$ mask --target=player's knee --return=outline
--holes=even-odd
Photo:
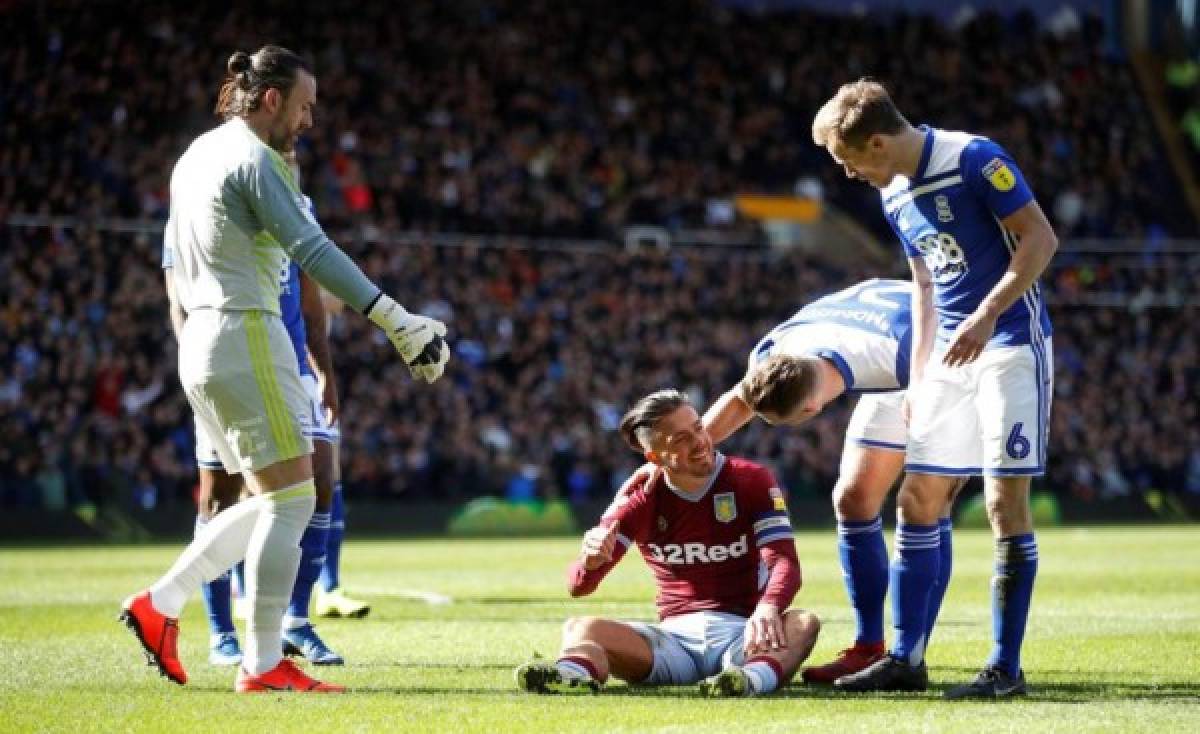
[[[594,640],[597,636],[598,629],[603,621],[602,619],[592,616],[571,617],[566,620],[563,627],[563,639],[565,644],[569,644],[589,640]]]
[[[1027,524],[1028,511],[1024,497],[1019,497],[999,492],[991,492],[985,500],[985,506],[988,518],[993,528],[1003,532],[1014,526]]]
[[[837,517],[842,520],[857,522],[872,520],[879,514],[880,504],[879,498],[875,498],[864,484],[851,480],[845,481],[839,480],[833,491],[833,504]]]
[[[945,495],[937,491],[937,486],[928,481],[915,480],[910,476],[903,484],[897,497],[897,503],[901,521],[908,523],[923,524],[931,524],[935,523],[945,504]]]
[[[314,440],[314,451],[312,455],[313,476],[318,508],[327,508],[331,506],[334,485],[333,448],[329,442]]]
[[[314,473],[314,479],[315,491],[317,499],[317,506],[321,508],[328,508],[332,506],[333,490],[333,472],[327,469],[323,470],[318,469]]]
[[[819,634],[821,627],[820,621],[816,614],[809,611],[799,610],[788,614],[788,627],[789,639],[793,644],[808,643],[815,641]]]

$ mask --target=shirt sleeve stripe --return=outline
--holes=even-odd
[[[781,517],[772,517],[760,520],[754,524],[753,529],[757,534],[771,528],[778,527],[790,527],[790,520],[785,516]]]
[[[756,545],[761,546],[779,540],[793,539],[793,532],[790,527],[786,529],[775,529],[768,532],[762,533],[755,536]]]

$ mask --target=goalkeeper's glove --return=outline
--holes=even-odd
[[[446,328],[441,321],[416,314],[411,314],[386,294],[381,294],[366,315],[374,323],[382,328],[409,368],[414,377],[433,383],[442,375],[449,358],[449,349],[444,339]]]

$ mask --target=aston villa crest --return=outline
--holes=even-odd
[[[720,522],[725,523],[732,522],[737,516],[737,510],[734,492],[727,492],[714,494],[714,510],[716,519]]]

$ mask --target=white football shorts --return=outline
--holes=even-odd
[[[716,674],[729,665],[740,665],[744,663],[743,641],[746,617],[715,611],[701,611],[671,617],[657,624],[641,622],[625,622],[646,640],[653,652],[652,672],[641,683],[648,685],[689,685]]]
[[[259,311],[229,312],[201,309],[189,314],[180,337],[179,375],[197,425],[197,458],[205,468],[222,468],[231,473],[256,470],[312,452],[310,417],[312,413],[311,399],[300,380],[294,351],[283,324],[277,316]]]
[[[309,427],[305,434],[312,439],[330,443],[337,443],[340,439],[340,432],[336,425],[330,426],[327,422],[324,403],[318,387],[318,383],[314,374],[301,374],[300,378],[309,396]]]
[[[847,426],[844,442],[846,446],[853,445],[902,452],[906,450],[908,429],[903,417],[902,408],[905,392],[900,390],[890,392],[868,393],[861,395]]]
[[[911,414],[905,471],[948,476],[1039,476],[1044,473],[1053,384],[1053,354],[1051,341],[1038,339],[1034,344],[987,348],[972,364],[951,368],[941,362],[946,345],[938,345],[930,357],[922,383],[909,389]]]

